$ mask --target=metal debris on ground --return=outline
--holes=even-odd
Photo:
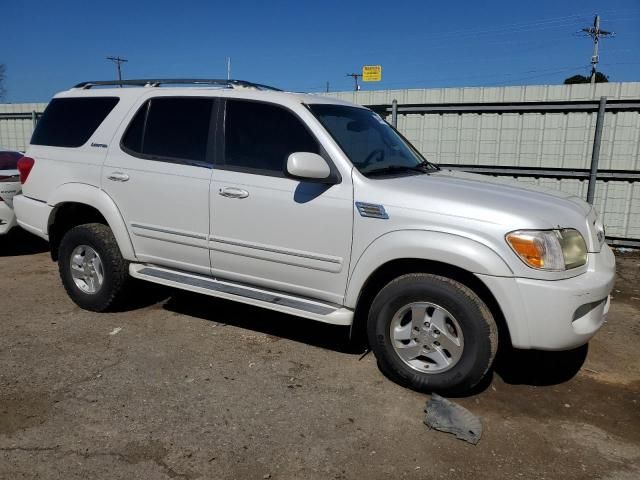
[[[359,358],[358,361],[360,361],[366,357],[371,351],[371,349],[367,348],[364,352]]]
[[[454,434],[457,438],[468,442],[475,445],[479,442],[482,434],[482,424],[479,418],[463,407],[434,393],[431,398],[427,403],[425,407],[426,416],[424,422],[428,427],[444,432]]]

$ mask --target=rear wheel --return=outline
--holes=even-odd
[[[71,299],[83,309],[100,312],[114,308],[123,300],[127,284],[130,278],[128,274],[128,262],[124,260],[111,230],[108,226],[96,223],[77,226],[71,229],[64,235],[60,243],[58,260],[59,270],[63,285]]]
[[[498,337],[496,324],[488,308],[474,292],[463,284],[445,277],[428,274],[409,274],[397,278],[388,284],[378,293],[371,306],[367,327],[369,343],[377,358],[380,369],[390,378],[398,383],[416,390],[449,394],[469,391],[483,379],[493,362],[497,349]]]

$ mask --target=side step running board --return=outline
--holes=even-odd
[[[156,266],[131,263],[129,269],[132,277],[168,286],[212,296],[236,301],[336,325],[351,326],[353,319],[353,311],[333,304],[320,302],[306,298],[249,286],[215,278]]]

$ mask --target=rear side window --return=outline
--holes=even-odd
[[[31,144],[61,147],[79,147],[85,144],[119,101],[118,97],[85,97],[81,98],[55,98],[49,103],[32,136]]]
[[[207,147],[210,129],[213,100],[209,98],[185,97],[180,98],[168,97],[158,97],[150,100],[141,107],[132,120],[122,140],[122,147],[130,154],[148,159],[191,164],[201,166],[206,166]]]
[[[284,108],[264,103],[236,100],[228,100],[226,105],[225,124],[225,146],[224,167],[234,170],[273,176],[284,176],[288,156],[295,152],[305,152],[320,153],[319,145],[299,118]]]
[[[13,151],[6,151],[0,150],[0,170],[13,170],[17,169],[17,163],[19,159],[23,156],[21,153]]]

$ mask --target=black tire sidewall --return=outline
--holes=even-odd
[[[372,304],[368,324],[369,342],[376,356],[381,370],[395,381],[418,391],[434,391],[442,393],[459,393],[472,388],[482,379],[490,367],[495,355],[495,347],[492,343],[492,318],[487,318],[487,310],[481,302],[469,289],[454,281],[431,275],[407,275],[392,282],[382,289]],[[393,348],[390,333],[390,324],[393,317],[400,308],[414,302],[429,302],[442,307],[455,317],[460,326],[464,336],[464,348],[462,356],[454,367],[444,372],[431,374],[418,372],[403,362]]]
[[[124,262],[115,243],[115,239],[109,227],[99,224],[88,224],[78,226],[71,229],[64,235],[60,243],[58,260],[60,275],[65,289],[72,300],[82,308],[93,311],[103,311],[110,307],[115,297],[121,288],[122,280],[122,270]],[[76,285],[71,274],[70,258],[73,251],[78,245],[86,245],[94,249],[100,257],[103,266],[104,276],[103,282],[99,290],[95,294],[90,294],[83,291]]]

